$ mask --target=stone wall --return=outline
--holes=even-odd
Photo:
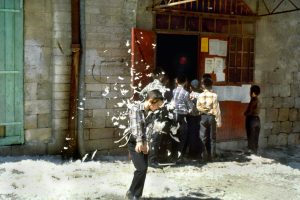
[[[60,152],[67,127],[68,105],[69,75],[71,60],[70,56],[71,54],[70,46],[71,42],[71,29],[70,0],[63,1],[55,0],[51,1],[45,0],[26,0],[24,3],[24,39],[25,43],[24,50],[24,82],[25,114],[24,118],[25,134],[25,145],[15,148],[16,153],[23,154],[55,154]]]
[[[86,152],[93,151],[97,149],[101,152],[109,150],[118,150],[118,146],[113,142],[119,138],[119,133],[117,128],[120,124],[118,119],[114,125],[111,118],[118,118],[120,114],[126,110],[126,105],[117,105],[131,96],[130,79],[130,64],[131,56],[130,52],[131,28],[136,26],[136,14],[137,0],[116,0],[112,1],[100,0],[86,0],[85,6],[85,81],[84,112],[84,120],[81,125],[83,126]],[[129,92],[122,93],[124,90]]]
[[[262,123],[261,136],[260,140],[262,146],[288,145],[300,143],[300,58],[300,12],[292,12],[290,13],[282,14],[263,17],[258,20],[257,27],[255,67],[255,80],[261,87],[262,91],[261,95],[262,107],[262,111],[261,115]]]

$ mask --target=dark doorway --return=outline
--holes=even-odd
[[[192,35],[184,35],[162,34],[157,34],[157,46],[156,63],[157,67],[163,68],[166,72],[170,79],[173,79],[180,74],[186,76],[188,80],[193,80],[191,79],[197,78],[197,69],[198,41],[198,36]]]

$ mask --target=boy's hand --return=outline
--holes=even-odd
[[[148,143],[143,144],[143,142],[137,142],[135,149],[136,152],[141,153],[141,152],[145,154],[148,154],[149,150],[149,148]]]

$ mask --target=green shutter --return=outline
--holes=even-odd
[[[24,143],[23,106],[24,105],[23,98],[23,0],[0,0],[0,145],[7,145]]]

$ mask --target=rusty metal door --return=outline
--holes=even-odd
[[[131,82],[134,89],[134,98],[137,99],[139,94],[137,92],[143,88],[151,81],[150,76],[153,71],[155,67],[155,57],[156,39],[154,31],[150,31],[134,28],[132,30],[131,59],[132,63],[131,68]]]

